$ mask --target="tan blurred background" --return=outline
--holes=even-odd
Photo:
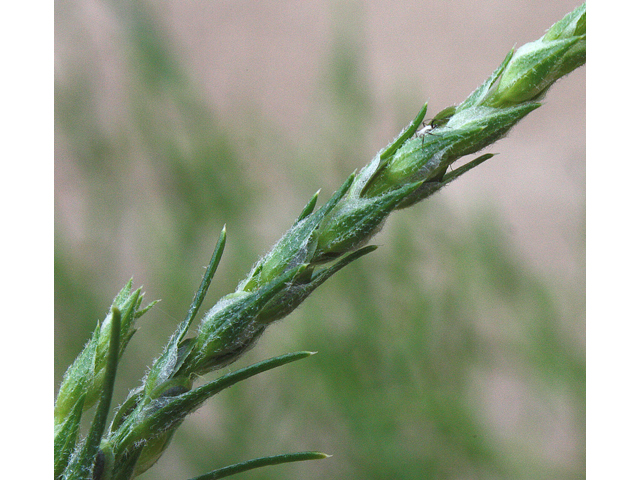
[[[148,299],[163,298],[155,319],[144,322],[145,345],[133,344],[124,368],[131,370],[131,388],[184,313],[223,222],[229,230],[227,253],[209,302],[232,289],[249,267],[289,226],[309,197],[322,187],[321,202],[354,170],[363,166],[411,120],[425,100],[429,100],[428,117],[468,96],[500,63],[510,48],[538,39],[546,29],[579,4],[570,1],[278,2],[235,1],[141,2],[61,1],[56,2],[55,72],[56,92],[55,224],[56,229],[56,383],[124,282],[131,276],[146,288]],[[543,106],[520,123],[509,136],[487,150],[500,154],[442,191],[432,202],[395,215],[375,243],[384,245],[368,263],[374,297],[385,287],[380,272],[399,235],[416,248],[418,257],[403,260],[417,269],[418,293],[434,274],[454,290],[446,265],[435,266],[440,239],[467,236],[472,245],[483,232],[496,232],[520,270],[543,283],[556,307],[554,320],[576,358],[584,357],[585,70],[581,69],[554,85]],[[513,453],[515,466],[474,470],[443,467],[435,478],[580,478],[583,466],[583,428],[578,384],[532,402],[523,399],[531,385],[548,381],[513,373],[508,363],[499,373],[474,377],[482,386],[483,412],[500,445],[517,443],[527,454]],[[314,327],[317,336],[339,325],[354,307],[343,299],[333,320],[305,319],[316,312],[314,305],[271,330],[253,354],[253,361],[291,349],[312,349],[299,329]],[[274,472],[243,478],[361,478],[354,455],[332,467],[306,465],[289,476]],[[179,457],[193,438],[178,438],[176,448],[143,478],[184,478],[204,472]],[[301,449],[327,447],[339,458],[341,438],[350,438],[349,429],[320,432],[317,447],[311,434]],[[477,331],[502,338],[504,326],[518,320],[517,315],[495,325],[489,315],[478,319]],[[194,437],[200,442],[212,437],[203,425],[222,428],[212,406]],[[336,291],[323,286],[312,298],[321,313]],[[274,453],[256,448],[231,462]],[[268,398],[272,387],[268,382],[251,386]],[[487,355],[504,367],[500,348]],[[543,410],[544,421],[528,416],[531,408]],[[534,430],[522,426],[546,423],[556,428]],[[421,465],[403,478],[420,478]],[[282,416],[282,422],[303,422],[303,418]],[[395,478],[380,466],[379,478]],[[344,272],[346,284],[361,286]],[[267,424],[264,435],[280,435]],[[220,466],[213,455],[204,465]],[[215,453],[220,438],[208,445]]]
[[[265,119],[292,143],[321,143],[322,109],[327,109],[319,92],[323,79],[322,70],[336,45],[336,35],[348,35],[363,50],[358,58],[366,72],[369,85],[375,96],[367,131],[362,132],[371,147],[357,159],[332,159],[348,163],[348,170],[364,165],[413,115],[422,100],[430,100],[430,114],[462,100],[490,74],[510,48],[536,39],[552,24],[578,4],[569,1],[487,2],[248,2],[199,2],[154,2],[150,7],[179,58],[211,109],[249,137],[256,118]],[[571,75],[555,86],[544,108],[534,113],[493,150],[501,155],[442,194],[463,213],[476,203],[491,204],[504,215],[521,253],[537,267],[561,276],[580,274],[571,253],[576,234],[580,235],[584,200],[585,74]],[[80,63],[94,66],[103,126],[108,132],[117,131],[121,116],[127,113],[121,94],[127,83],[118,20],[104,2],[57,2],[56,79],[63,86]],[[63,153],[56,158],[57,193],[63,198],[67,191],[64,165],[74,160]],[[270,179],[277,185],[283,176],[273,158],[252,158],[256,165],[266,162]],[[62,200],[57,203],[58,219],[77,220],[78,214]],[[285,214],[276,226],[270,213],[273,239],[290,221],[291,213],[278,208]],[[278,203],[286,203],[287,191],[275,188],[272,193]],[[337,187],[339,178],[317,186],[329,189]],[[399,104],[407,114],[396,119]]]

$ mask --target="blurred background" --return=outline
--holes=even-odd
[[[227,224],[228,246],[204,307],[232,290],[253,264],[283,234],[319,187],[323,203],[352,171],[362,167],[413,118],[425,100],[430,100],[427,117],[463,100],[498,66],[510,48],[538,39],[546,29],[579,4],[570,1],[414,2],[405,1],[211,2],[57,0],[55,15],[55,387],[128,278],[147,292],[146,300],[163,299],[143,318],[118,371],[116,403],[135,386],[185,314],[223,225]],[[334,276],[288,318],[271,327],[256,347],[233,368],[295,350],[319,351],[314,357],[256,377],[216,396],[182,425],[166,455],[140,479],[184,479],[249,458],[303,450],[319,450],[334,456],[327,460],[273,467],[236,476],[245,479],[512,479],[585,478],[585,401],[585,69],[568,76],[551,89],[544,106],[531,114],[507,137],[487,150],[498,155],[427,201],[393,215],[373,242],[382,247]]]

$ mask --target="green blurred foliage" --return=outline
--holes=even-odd
[[[186,478],[253,457],[303,450],[319,450],[334,455],[329,459],[246,472],[236,478],[496,479],[584,478],[585,383],[583,286],[564,286],[541,279],[515,256],[496,216],[479,212],[475,221],[463,223],[438,198],[394,215],[376,242],[384,246],[335,276],[291,316],[269,329],[259,344],[238,366],[289,351],[317,350],[320,354],[250,380],[218,395],[182,426],[165,456],[142,479]],[[315,124],[323,146],[292,146],[263,118],[256,118],[250,129],[235,133],[211,109],[175,55],[158,18],[142,2],[103,4],[121,35],[112,47],[120,56],[124,87],[107,99],[87,29],[74,15],[73,2],[58,2],[56,24],[86,50],[80,58],[58,58],[67,68],[56,80],[55,380],[56,384],[129,276],[146,287],[148,301],[161,297],[163,302],[144,317],[118,372],[117,402],[137,383],[187,309],[223,223],[228,223],[228,246],[206,306],[230,291],[268,245],[257,231],[265,216],[283,207],[269,203],[272,184],[261,168],[286,171],[281,179],[292,221],[314,191],[323,186],[325,198],[355,168],[369,161],[362,153],[375,150],[363,140],[374,105],[356,36],[337,29],[333,58],[328,59],[322,93],[326,110]]]

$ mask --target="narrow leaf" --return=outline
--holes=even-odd
[[[116,308],[112,306],[112,313],[109,348],[107,356],[107,361],[104,380],[102,387],[102,391],[90,429],[84,444],[78,456],[74,459],[65,473],[65,478],[87,478],[91,472],[103,433],[104,433],[112,397],[119,356],[119,347],[121,319],[120,311]]]
[[[285,454],[258,458],[244,462],[225,467],[191,479],[189,480],[215,480],[260,467],[277,465],[286,463],[311,460],[318,460],[331,457],[329,455],[319,452],[297,452],[299,453]]]
[[[313,212],[314,208],[315,208],[320,190],[318,190],[306,205],[300,215],[296,221],[296,223],[300,222],[301,221]]]
[[[186,317],[180,326],[178,337],[176,344],[183,339],[198,311],[205,297],[212,280],[222,257],[226,241],[226,224],[222,230],[208,266],[203,277],[201,284],[193,300]]]
[[[394,154],[397,149],[407,140],[414,135],[424,118],[426,114],[428,103],[425,103],[424,105],[412,122],[408,125],[399,137],[380,154],[380,158],[381,162],[389,157]]]
[[[479,165],[492,157],[496,154],[492,154],[488,153],[490,154],[485,154],[475,159],[444,175],[442,182],[445,185],[451,182],[459,177],[463,174]]]
[[[152,412],[148,412],[144,420],[128,432],[127,437],[121,444],[131,444],[159,434],[179,423],[189,414],[201,406],[204,401],[223,390],[239,382],[258,374],[313,355],[314,352],[303,351],[283,355],[259,362],[222,376],[215,380],[171,399],[162,399],[161,407]],[[151,404],[150,409],[154,408]]]
[[[172,336],[163,353],[154,363],[149,372],[145,381],[145,387],[148,393],[153,392],[156,388],[169,380],[179,369],[189,351],[182,352],[179,356],[179,345],[186,334],[198,311],[204,299],[222,257],[226,240],[226,226],[224,226],[219,237],[215,248],[198,290],[195,295],[186,316]]]

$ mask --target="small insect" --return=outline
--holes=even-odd
[[[424,139],[427,134],[433,135],[431,131],[435,127],[430,123],[425,125],[423,121],[423,128],[416,132],[417,137],[422,139],[421,149],[422,148],[424,148]]]
[[[423,121],[423,128],[419,130],[416,132],[416,136],[421,137],[425,135],[431,131],[434,127],[431,123],[427,124],[426,125]]]
[[[429,133],[434,129],[442,127],[446,125],[451,117],[455,114],[456,110],[456,106],[449,106],[441,111],[433,117],[429,123],[425,125],[423,122],[423,128],[422,128],[416,132],[416,137],[423,137],[423,147],[424,145],[424,136],[427,134],[434,135],[433,133]]]

